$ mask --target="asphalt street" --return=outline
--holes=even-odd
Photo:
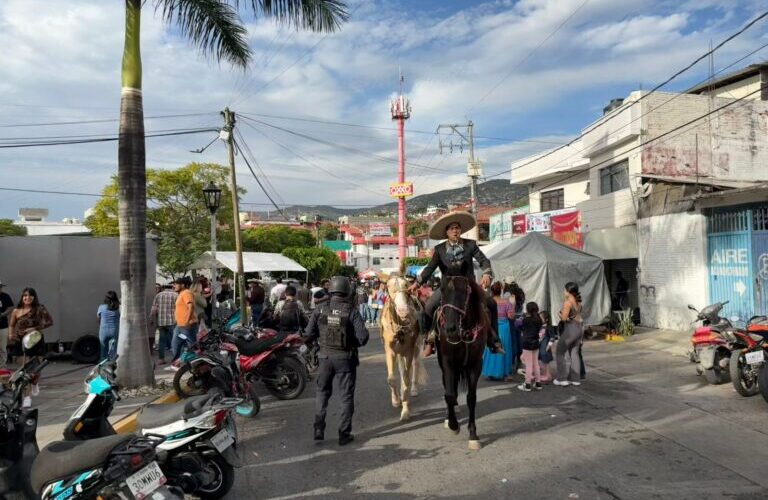
[[[354,424],[355,443],[342,448],[336,443],[337,399],[331,401],[326,439],[321,445],[313,441],[314,383],[294,402],[265,398],[261,414],[253,420],[239,420],[240,450],[244,462],[229,498],[417,498],[668,499],[768,499],[768,474],[764,474],[768,456],[768,435],[765,431],[768,407],[760,396],[748,399],[738,396],[730,386],[707,386],[683,356],[648,346],[654,342],[639,336],[622,345],[595,341],[584,344],[589,376],[581,388],[545,386],[542,392],[526,393],[516,390],[516,384],[480,381],[477,425],[483,447],[480,451],[469,451],[465,425],[458,437],[443,427],[445,412],[439,369],[434,357],[426,362],[431,380],[412,405],[413,420],[400,424],[398,411],[390,405],[382,347],[377,331],[373,331],[369,345],[361,351]],[[459,416],[465,424],[467,412],[462,403]]]

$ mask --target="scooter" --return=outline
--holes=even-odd
[[[729,320],[719,315],[723,308],[729,301],[711,304],[699,311],[691,305],[687,307],[698,314],[695,321],[701,321],[703,325],[695,329],[691,339],[693,349],[690,354],[690,361],[696,364],[697,373],[704,376],[709,383],[715,385],[725,383],[730,379],[729,366],[732,352],[736,349],[742,349],[749,346],[749,341],[735,329]]]
[[[22,493],[33,499],[35,495],[29,480],[32,465],[39,452],[36,434],[38,419],[38,409],[22,408],[22,403],[25,390],[48,364],[47,360],[40,361],[32,359],[14,373],[0,394],[0,499],[14,493]]]
[[[748,397],[756,395],[761,389],[759,381],[759,375],[765,362],[765,351],[768,347],[768,316],[754,316],[748,322],[744,331],[737,330],[732,333],[742,340],[747,346],[742,348],[735,347],[732,353],[729,365],[730,378],[734,388],[740,396]]]
[[[165,439],[161,436],[136,436],[129,433],[79,442],[56,441],[46,446],[34,461],[30,475],[30,482],[36,497],[46,500],[68,500],[83,499],[126,500],[150,498],[154,500],[183,500],[184,494],[177,487],[167,486],[167,479],[157,462],[157,448]]]
[[[243,400],[223,397],[217,390],[207,395],[176,404],[146,406],[140,411],[137,421],[141,433],[146,436],[162,436],[164,440],[158,446],[158,462],[169,483],[179,487],[186,493],[193,494],[201,498],[220,498],[230,490],[234,482],[234,468],[240,463],[236,452],[237,430],[230,411]],[[67,441],[88,440],[114,435],[115,430],[107,419],[119,398],[114,361],[106,360],[94,368],[86,381],[87,399],[74,413],[65,427],[64,436]]]

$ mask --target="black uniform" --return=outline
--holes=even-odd
[[[365,345],[369,338],[369,333],[357,309],[345,297],[334,294],[329,301],[321,304],[312,312],[306,332],[310,340],[317,340],[320,346],[319,365],[317,378],[316,409],[314,424],[315,431],[324,432],[327,406],[332,393],[334,377],[338,376],[339,390],[341,394],[341,410],[339,430],[339,439],[351,437],[352,419],[354,411],[354,395],[356,380],[356,369],[359,363],[358,348]]]

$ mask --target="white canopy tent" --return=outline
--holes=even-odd
[[[261,273],[290,272],[303,272],[308,274],[308,270],[293,260],[278,253],[248,252],[243,252],[243,258],[244,272],[247,273],[257,272]],[[208,251],[200,255],[193,263],[189,269],[209,269],[215,266],[217,268],[225,268],[235,272],[237,271],[237,265],[236,252],[230,251],[217,251],[215,262],[213,262],[211,252]]]

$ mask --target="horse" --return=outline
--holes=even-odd
[[[387,369],[387,379],[391,392],[391,403],[394,408],[402,407],[400,421],[405,422],[410,419],[410,397],[417,395],[417,387],[426,385],[427,379],[427,373],[419,360],[420,332],[417,310],[419,305],[408,293],[406,280],[398,276],[393,276],[387,282],[389,300],[382,311],[381,322],[381,334],[383,339]],[[400,371],[400,384],[397,383],[395,369]]]
[[[435,322],[438,335],[438,363],[442,371],[447,415],[444,426],[457,435],[460,431],[460,425],[456,416],[457,399],[459,387],[467,391],[469,450],[479,450],[481,446],[476,430],[475,415],[477,383],[481,375],[484,350],[490,326],[490,320],[485,303],[485,293],[476,283],[463,276],[450,276],[443,279],[440,287],[441,295],[440,305],[435,312]]]

